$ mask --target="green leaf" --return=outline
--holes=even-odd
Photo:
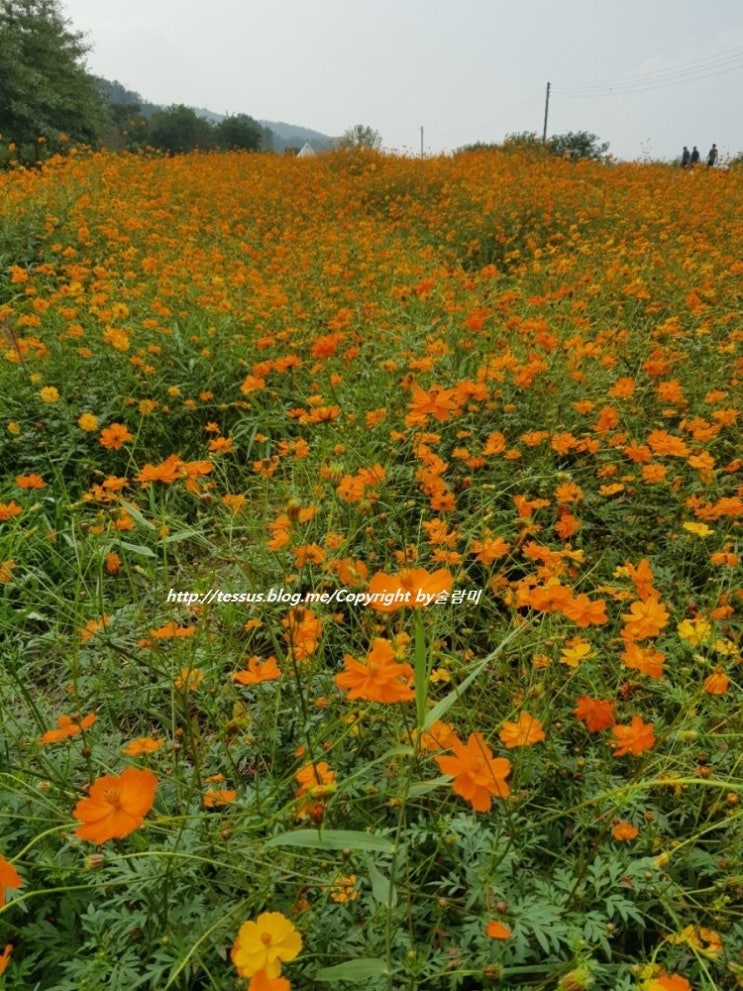
[[[433,779],[416,782],[410,786],[407,793],[409,799],[418,798],[431,792],[444,785],[448,785],[452,782],[450,777],[443,776]]]
[[[162,544],[168,544],[188,540],[192,540],[200,543],[204,546],[209,546],[209,542],[202,531],[191,529],[185,529],[180,531],[173,533],[162,539]]]
[[[378,978],[386,975],[386,961],[376,958],[358,958],[338,965],[322,969],[315,974],[315,980],[332,982],[343,980],[351,982],[360,982],[370,978]]]
[[[157,556],[150,548],[144,545],[133,544],[127,541],[119,540],[119,546],[137,555],[144,557],[156,558]]]
[[[126,500],[121,500],[120,504],[126,509],[128,515],[129,515],[140,525],[150,530],[154,531],[158,528],[143,516],[141,512],[134,506]]]
[[[266,847],[270,848],[279,846],[302,847],[309,849],[332,850],[346,850],[374,851],[392,854],[395,848],[393,842],[388,838],[360,831],[344,830],[327,830],[320,833],[310,829],[303,829],[277,835],[267,841]]]
[[[373,861],[369,861],[369,873],[372,886],[372,892],[375,899],[379,904],[389,908],[394,908],[397,903],[397,896],[396,891],[390,880],[378,870]]]

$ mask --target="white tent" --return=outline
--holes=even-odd
[[[305,143],[301,149],[298,153],[297,157],[305,157],[314,156],[315,153],[309,142],[305,142]]]

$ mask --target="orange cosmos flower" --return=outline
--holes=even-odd
[[[180,627],[175,621],[170,621],[160,628],[150,630],[150,635],[156,639],[184,638],[193,635],[196,630],[195,626]]]
[[[119,450],[125,443],[134,439],[134,435],[130,433],[125,425],[118,423],[114,423],[102,430],[99,436],[99,443],[105,448],[111,450]]]
[[[2,954],[0,954],[0,976],[4,973],[6,969],[10,959],[10,955],[13,949],[13,945],[7,943]]]
[[[58,716],[56,729],[46,731],[39,740],[40,745],[45,745],[73,737],[77,735],[94,724],[97,720],[97,716],[93,714],[89,714],[80,720],[74,720],[70,717],[66,715]]]
[[[266,383],[265,379],[252,375],[248,375],[243,381],[239,390],[245,394],[265,388]]]
[[[298,956],[302,947],[302,939],[291,921],[279,912],[269,912],[260,914],[256,921],[248,921],[241,926],[231,951],[231,959],[241,977],[252,978],[262,971],[267,981],[272,981],[279,977],[282,962],[290,962]]]
[[[170,484],[179,479],[186,477],[187,473],[183,462],[177,455],[172,454],[163,462],[157,465],[146,463],[140,472],[135,476],[135,480],[141,484],[149,484],[156,481],[165,484]]]
[[[161,748],[164,742],[162,739],[157,739],[149,737],[140,737],[133,740],[121,750],[123,753],[129,756],[138,756],[155,752]]]
[[[100,845],[110,839],[123,838],[141,826],[154,801],[157,779],[151,771],[129,768],[118,776],[107,775],[96,780],[91,786],[87,797],[79,801],[73,812],[73,817],[82,823],[75,831],[80,838]]]
[[[648,560],[644,557],[635,568],[629,561],[625,564],[624,569],[633,582],[637,595],[640,600],[644,601],[652,597],[658,599],[661,597],[653,584],[654,579],[651,568]]]
[[[529,608],[544,612],[551,612],[562,611],[571,600],[572,596],[569,587],[556,583],[530,588],[524,588],[519,597]]]
[[[281,672],[279,668],[275,657],[270,656],[267,660],[263,661],[255,655],[248,660],[247,670],[238,671],[231,675],[231,679],[243,685],[253,685],[272,680],[278,680],[281,676]]]
[[[411,684],[414,672],[408,663],[397,663],[394,650],[389,640],[382,638],[375,638],[366,663],[360,662],[348,654],[344,655],[345,671],[335,676],[335,681],[339,688],[348,689],[348,698],[390,703],[409,701],[414,698],[414,690]]]
[[[626,640],[640,640],[657,636],[668,623],[669,615],[667,611],[657,598],[651,597],[643,601],[636,601],[632,603],[629,613],[621,615],[625,623],[621,636]]]
[[[269,978],[265,971],[259,971],[251,977],[247,991],[291,991],[290,981],[282,977]]]
[[[723,672],[721,668],[716,668],[714,672],[705,680],[704,687],[705,693],[710,694],[721,695],[726,693],[729,686],[730,680],[728,676]]]
[[[494,431],[487,436],[482,452],[483,456],[497,455],[505,451],[507,444],[505,435],[499,431]]]
[[[639,831],[636,827],[625,821],[620,821],[612,828],[612,837],[619,842],[624,842],[633,840],[639,835]]]
[[[652,723],[644,724],[640,716],[633,716],[630,725],[615,725],[612,730],[615,740],[611,745],[614,749],[614,756],[619,757],[630,753],[634,755],[638,755],[654,746],[656,742],[654,734],[654,728]]]
[[[651,678],[662,678],[665,659],[664,654],[649,647],[643,647],[631,640],[627,640],[624,651],[621,656],[627,668],[639,670]]]
[[[86,643],[102,630],[110,624],[110,617],[104,613],[99,620],[93,619],[87,620],[83,628],[80,632],[81,641]]]
[[[719,566],[737,567],[740,559],[737,555],[729,550],[726,550],[722,552],[717,552],[710,555],[710,560],[714,565]]]
[[[665,478],[666,474],[666,468],[662,464],[652,463],[644,466],[641,473],[643,480],[651,484],[661,483]]]
[[[452,413],[457,407],[454,390],[448,390],[435,385],[427,391],[414,383],[411,387],[412,400],[409,404],[410,413],[405,417],[406,426],[424,425],[429,415],[440,421],[448,421]]]
[[[647,991],[692,991],[692,987],[687,980],[680,975],[676,973],[670,975],[664,971],[660,971],[657,977],[647,985]]]
[[[218,437],[208,442],[208,451],[216,453],[232,453],[234,449],[234,439],[230,437]]]
[[[678,933],[666,937],[669,942],[676,945],[687,946],[707,957],[713,959],[720,955],[724,949],[720,936],[716,931],[705,927],[688,925]]]
[[[581,696],[577,701],[573,714],[584,723],[589,732],[598,732],[614,725],[614,703],[608,700],[594,699],[587,696]]]
[[[22,507],[17,504],[13,499],[11,502],[6,504],[0,503],[0,522],[4,522],[22,513]]]
[[[545,734],[541,722],[534,717],[525,712],[520,712],[517,723],[505,721],[498,737],[507,749],[532,745],[545,739]]]
[[[490,939],[504,940],[510,938],[512,934],[511,930],[501,922],[496,920],[490,920],[486,926],[486,934]]]
[[[509,552],[511,545],[505,541],[502,537],[493,537],[488,535],[482,540],[473,540],[470,545],[469,549],[469,553],[476,555],[475,560],[488,566],[492,564],[496,559],[505,555]]]
[[[309,816],[316,822],[322,819],[324,812],[323,800],[334,792],[336,785],[336,774],[325,761],[307,764],[295,774],[295,779],[300,786],[297,792],[297,799],[301,799],[296,814],[296,819],[303,819]]]
[[[23,881],[13,865],[0,854],[0,909],[5,905],[5,889],[12,889],[17,890],[22,886]]]
[[[451,749],[453,745],[458,739],[457,735],[452,725],[441,720],[437,720],[430,728],[421,735],[420,742],[420,746],[422,750],[431,751],[441,751]]]
[[[481,733],[471,733],[466,745],[457,739],[452,744],[453,756],[441,756],[435,758],[441,772],[454,778],[453,791],[471,804],[475,811],[486,812],[492,807],[491,794],[504,798],[511,794],[506,779],[511,769],[510,762],[504,758],[494,758]]]
[[[375,595],[376,599],[370,602],[371,609],[382,612],[392,612],[405,607],[420,608],[433,603],[440,594],[450,592],[454,578],[448,569],[440,569],[432,573],[420,568],[403,569],[395,576],[378,571],[369,581],[368,590]],[[392,596],[397,600],[386,604],[382,596]]]
[[[244,495],[227,493],[221,497],[221,501],[229,510],[237,515],[243,511],[247,503],[247,499]]]
[[[360,584],[364,582],[368,575],[368,569],[366,565],[362,560],[356,560],[349,557],[345,558],[332,560],[328,562],[330,566],[337,574],[340,581],[347,586],[352,586]],[[325,543],[328,544],[327,537]]]
[[[606,605],[604,599],[590,600],[588,596],[582,593],[577,596],[571,598],[559,607],[561,612],[582,629],[591,625],[600,625],[607,622]]]
[[[649,435],[647,439],[648,445],[656,455],[664,456],[688,457],[689,453],[688,447],[682,439],[663,430],[654,430]]]
[[[285,629],[284,638],[288,645],[288,649],[297,662],[305,660],[315,652],[322,634],[322,624],[312,611],[299,607],[291,610],[282,621],[282,625]]]
[[[35,473],[33,473],[26,475],[18,475],[15,480],[18,486],[23,489],[43,489],[46,487],[46,483],[41,476]]]
[[[209,789],[204,793],[202,801],[205,808],[218,808],[223,807],[235,801],[237,796],[237,791],[229,789]]]
[[[581,523],[572,513],[561,511],[557,522],[554,527],[555,531],[560,539],[567,540],[577,532],[582,527]]]

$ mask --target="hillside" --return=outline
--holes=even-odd
[[[309,142],[315,150],[330,147],[337,139],[310,128],[285,122],[260,119],[258,123],[269,130],[273,137],[273,151],[282,152],[289,148],[301,148],[305,142]],[[144,118],[149,118],[159,111],[164,109],[163,105],[156,104],[143,98],[138,92],[129,89],[118,81],[111,81],[101,77],[96,77],[99,88],[106,101],[114,106],[129,105],[136,105]],[[224,119],[225,115],[214,112],[204,107],[191,107],[197,115],[213,124],[217,124]]]

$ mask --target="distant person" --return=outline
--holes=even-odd
[[[690,165],[692,166],[700,162],[700,154],[696,145],[694,145],[692,150],[690,158]]]
[[[710,168],[714,167],[718,159],[718,151],[715,143],[713,143],[707,157],[707,167]]]
[[[687,168],[689,164],[690,160],[690,153],[688,147],[684,145],[681,158],[681,168]]]

